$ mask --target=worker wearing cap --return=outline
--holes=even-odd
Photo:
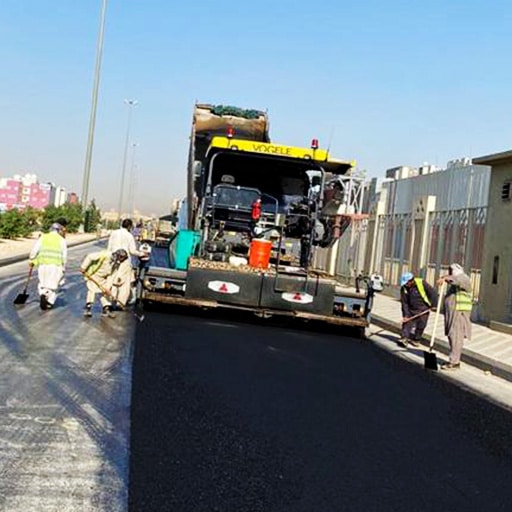
[[[402,275],[400,283],[401,287],[400,291],[400,295],[402,311],[402,336],[398,343],[405,348],[410,343],[414,346],[418,347],[428,321],[430,309],[436,307],[438,299],[438,295],[435,289],[423,279],[419,277],[415,277],[411,271]]]
[[[29,266],[38,268],[38,290],[40,297],[40,308],[44,310],[52,309],[54,306],[59,286],[64,275],[67,258],[67,246],[64,238],[65,228],[62,224],[56,222],[51,225],[49,232],[41,235],[36,242],[31,251],[29,257]]]
[[[102,316],[113,318],[112,305],[112,289],[115,271],[128,259],[127,251],[120,249],[112,253],[107,250],[93,252],[88,254],[81,263],[80,270],[85,277],[87,286],[87,293],[84,317],[92,317],[92,308],[97,294],[100,294],[100,301],[102,308]]]
[[[137,250],[137,244],[131,231],[133,227],[133,223],[131,219],[124,219],[120,228],[111,232],[108,243],[108,250],[114,252],[119,249],[125,250],[129,256],[146,257],[148,253]],[[115,286],[113,290],[114,295],[118,304],[123,307],[129,302],[132,284],[135,280],[135,275],[130,257],[119,266],[116,272],[115,281]]]
[[[456,369],[460,368],[460,364],[464,340],[464,338],[471,339],[471,322],[470,318],[473,304],[471,280],[462,267],[462,266],[456,263],[452,263],[449,268],[449,273],[439,279],[438,284],[441,285],[446,282],[448,286],[444,301],[445,333],[448,337],[450,348],[449,362],[445,364],[441,365],[441,369],[446,370]]]

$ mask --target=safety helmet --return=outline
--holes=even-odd
[[[413,273],[409,272],[402,274],[400,281],[400,286],[403,286],[408,282],[413,279],[414,279],[414,277]]]

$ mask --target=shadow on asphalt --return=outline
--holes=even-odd
[[[290,329],[307,332],[354,338],[364,341],[366,338],[361,337],[360,329],[355,327],[335,325],[319,321],[312,321],[284,316],[274,315],[269,318],[262,318],[251,312],[238,310],[207,308],[177,306],[166,304],[153,303],[144,305],[144,313],[156,312],[164,314],[172,314],[194,318],[223,320],[235,323],[241,323],[251,325],[266,326],[275,328]]]

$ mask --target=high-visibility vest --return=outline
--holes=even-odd
[[[468,291],[462,290],[457,287],[456,296],[456,300],[455,311],[462,311],[471,312],[473,304],[472,298],[472,294]]]
[[[414,281],[421,297],[426,304],[430,307],[431,306],[431,302],[428,297],[425,290],[423,282],[424,281],[420,278],[415,278]]]
[[[38,265],[55,265],[60,266],[64,265],[64,259],[62,251],[62,237],[56,232],[52,232],[41,235],[41,244],[35,263]]]
[[[423,283],[423,280],[420,278],[414,278],[414,282],[422,299],[429,307],[431,306],[431,302],[428,297],[425,290]],[[407,287],[405,287],[405,292],[408,293]]]
[[[93,261],[87,268],[86,271],[87,274],[92,276],[93,275],[98,271],[106,259],[110,256],[110,252],[108,251],[103,251],[98,259]]]

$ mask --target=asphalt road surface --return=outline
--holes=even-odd
[[[378,348],[375,344],[328,333],[242,322],[234,312],[228,318],[187,316],[156,311],[146,314],[145,322],[137,325],[132,388],[129,510],[133,512],[168,511],[221,512],[436,511],[510,511],[512,506],[512,414],[424,370]]]
[[[27,262],[0,267],[0,510],[11,512],[88,512],[97,511],[114,512],[126,510],[128,490],[129,406],[130,394],[133,317],[126,312],[113,319],[99,318],[99,305],[92,319],[82,318],[85,296],[84,278],[78,273],[79,262],[87,252],[100,249],[97,245],[87,244],[70,250],[66,284],[52,311],[40,311],[36,287],[37,277],[30,283],[28,302],[23,306],[13,306],[13,299],[22,290],[28,269]]]

